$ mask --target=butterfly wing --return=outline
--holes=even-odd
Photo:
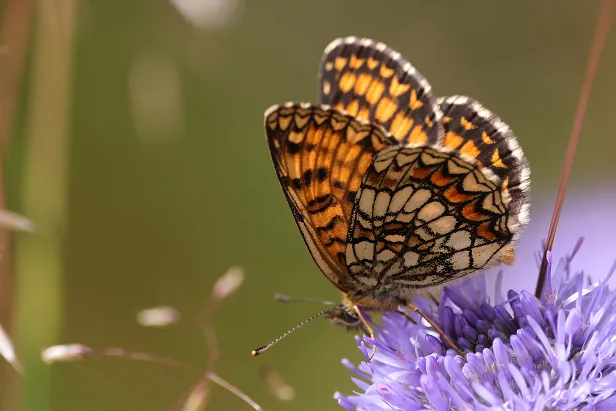
[[[440,113],[428,82],[409,62],[403,59],[399,53],[389,48],[385,44],[355,37],[335,39],[326,49],[321,62],[320,77],[319,102],[347,112],[362,119],[380,124],[400,141],[404,143],[436,144],[441,134],[440,125]]]
[[[377,152],[397,141],[378,126],[359,121],[332,108],[290,103],[284,106],[274,106],[265,112],[265,129],[270,151],[279,180],[305,242],[313,258],[330,281],[343,291],[349,289],[351,280],[346,272],[344,254],[351,212],[361,180]]]
[[[438,104],[444,114],[441,121],[444,129],[444,139],[442,144],[446,147],[463,153],[475,159],[478,165],[489,170],[498,177],[503,191],[510,197],[510,214],[512,218],[511,224],[518,225],[522,227],[529,222],[530,169],[523,152],[509,126],[475,100],[462,96],[454,96],[439,99]],[[520,233],[522,229],[516,229],[515,233]]]
[[[475,156],[465,153],[461,145],[460,151],[438,146],[401,146],[388,148],[379,153],[363,179],[351,220],[345,255],[350,277],[365,286],[360,293],[371,302],[377,301],[382,305],[388,300],[408,301],[417,290],[449,282],[496,263],[512,261],[512,241],[518,236],[527,217],[528,182],[523,175],[528,170],[521,150],[516,152],[519,158],[506,173],[497,174],[490,169],[495,164],[479,161],[485,158],[482,151]],[[507,140],[511,148],[518,145],[507,127],[497,122],[494,116],[483,116],[486,122],[492,121],[491,139],[501,143]],[[507,180],[520,182],[514,195],[510,195],[511,188],[502,183]],[[476,116],[474,120],[477,130],[488,129]],[[458,130],[462,138],[468,141],[475,135]],[[355,302],[363,303],[358,295]],[[445,124],[455,124],[453,119]]]

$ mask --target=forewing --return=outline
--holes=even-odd
[[[509,126],[479,103],[467,97],[461,96],[454,96],[439,99],[438,103],[443,113],[442,122],[444,133],[443,145],[459,152],[476,160],[478,166],[489,170],[497,176],[503,191],[510,196],[510,214],[512,218],[510,224],[520,226],[515,228],[516,234],[521,232],[523,226],[527,224],[529,219],[530,175],[530,169],[523,152]]]
[[[511,225],[511,206],[508,196],[503,193],[497,177],[481,168],[472,160],[453,151],[437,147],[392,147],[379,153],[363,179],[351,220],[345,260],[352,278],[372,288],[366,293],[375,299],[396,298],[407,301],[415,290],[446,283],[497,262],[515,235],[515,227]]]
[[[336,39],[326,48],[321,62],[319,88],[319,102],[347,112],[362,119],[380,124],[400,141],[406,143],[436,144],[440,135],[440,114],[428,82],[410,63],[402,58],[400,54],[381,43],[354,37]]]
[[[397,142],[378,126],[361,122],[332,108],[290,103],[284,106],[274,106],[265,112],[265,130],[272,158],[279,180],[305,242],[315,261],[327,277],[343,291],[348,290],[350,279],[346,270],[344,255],[352,207],[363,176],[378,151]]]

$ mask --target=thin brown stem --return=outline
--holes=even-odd
[[[172,367],[195,375],[199,375],[202,373],[195,369],[191,368],[180,362],[171,358],[154,355],[149,353],[135,352],[127,351],[121,348],[111,347],[113,348],[107,348],[100,351],[94,351],[92,355],[97,355],[105,357],[116,357],[138,361],[142,361],[154,363]]]
[[[591,92],[592,87],[607,40],[616,7],[616,0],[604,0],[601,7],[592,45],[588,60],[584,81],[578,102],[573,125],[569,139],[569,143],[563,168],[556,201],[548,233],[535,293],[536,298],[541,298],[547,273],[547,266],[546,253],[552,249],[565,196],[567,182],[569,177],[577,147],[582,126]]]
[[[263,411],[263,408],[261,407],[253,400],[251,398],[236,387],[220,377],[216,374],[209,371],[205,373],[205,378],[222,387],[241,399],[253,408],[258,411]]]
[[[13,0],[5,2],[4,19],[0,33],[0,142],[0,153],[4,154],[11,128],[15,110],[18,100],[27,48],[29,42],[30,24],[32,7],[30,0]]]
[[[31,31],[32,5],[30,0],[8,0],[4,2],[3,19],[0,30],[0,165],[0,208],[8,208],[5,189],[6,185],[4,161],[17,106],[19,101],[20,91]],[[14,325],[14,279],[11,254],[11,234],[9,230],[1,230],[0,235],[0,320],[7,333],[15,338]],[[19,405],[20,381],[14,378],[12,370],[5,369],[9,372],[0,372],[0,409],[17,409],[22,407]]]
[[[218,341],[217,334],[213,325],[213,320],[214,314],[219,306],[218,301],[211,298],[206,309],[204,325],[203,326],[203,333],[208,352],[207,370],[214,371],[216,365],[221,355],[219,342]]]

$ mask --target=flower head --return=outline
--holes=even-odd
[[[552,274],[551,257],[548,253],[550,264],[544,296],[540,300],[527,291],[509,291],[504,300],[497,289],[494,305],[489,300],[484,276],[475,277],[444,289],[437,304],[431,299],[421,298],[414,302],[422,312],[427,313],[466,354],[465,358],[452,349],[447,349],[435,333],[414,313],[385,313],[375,341],[368,338],[358,339],[360,348],[367,359],[370,353],[366,344],[377,344],[375,358],[356,367],[347,360],[342,362],[361,378],[353,378],[360,391],[348,396],[337,393],[336,397],[340,404],[349,410],[413,410],[417,409],[462,410],[513,409],[517,410],[572,409],[610,409],[616,405],[616,350],[616,300],[606,283],[611,273],[603,280],[593,283],[582,273],[571,274],[571,256],[562,259]]]

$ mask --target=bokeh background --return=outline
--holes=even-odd
[[[17,233],[2,273],[3,323],[14,337],[27,374],[23,378],[2,364],[2,409],[55,410],[171,410],[198,380],[192,373],[153,363],[104,358],[45,366],[38,358],[39,349],[51,344],[79,342],[96,348],[115,347],[173,358],[203,371],[208,353],[198,320],[216,279],[234,265],[245,269],[245,284],[221,306],[214,319],[223,355],[215,371],[252,397],[266,410],[340,410],[332,396],[335,391],[351,392],[350,374],[339,362],[344,357],[359,360],[353,336],[318,319],[259,358],[249,357],[250,350],[269,341],[321,308],[311,304],[282,305],[271,298],[275,292],[337,300],[339,296],[310,259],[274,174],[262,127],[263,111],[271,105],[288,101],[316,101],[316,72],[323,49],[335,37],[352,35],[376,38],[398,50],[429,79],[437,95],[464,94],[474,97],[512,126],[532,166],[534,218],[520,246],[517,265],[504,271],[507,287],[534,289],[534,256],[546,232],[599,9],[599,1],[435,2],[402,1],[160,0],[59,0],[50,1],[0,0],[2,24],[1,62],[16,58],[24,63],[2,79],[2,104],[4,199],[6,207],[26,215],[38,225],[36,234]],[[586,235],[580,266],[599,277],[607,272],[614,257],[616,187],[614,114],[616,110],[616,37],[613,33],[606,48],[586,116],[556,248],[557,257],[571,248],[578,236]],[[141,309],[164,304],[176,307],[184,317],[175,327],[160,330],[141,327],[134,320]],[[284,402],[271,394],[262,375],[264,367],[277,371],[296,392],[293,401]],[[221,388],[210,389],[208,410],[249,410],[248,406]]]

